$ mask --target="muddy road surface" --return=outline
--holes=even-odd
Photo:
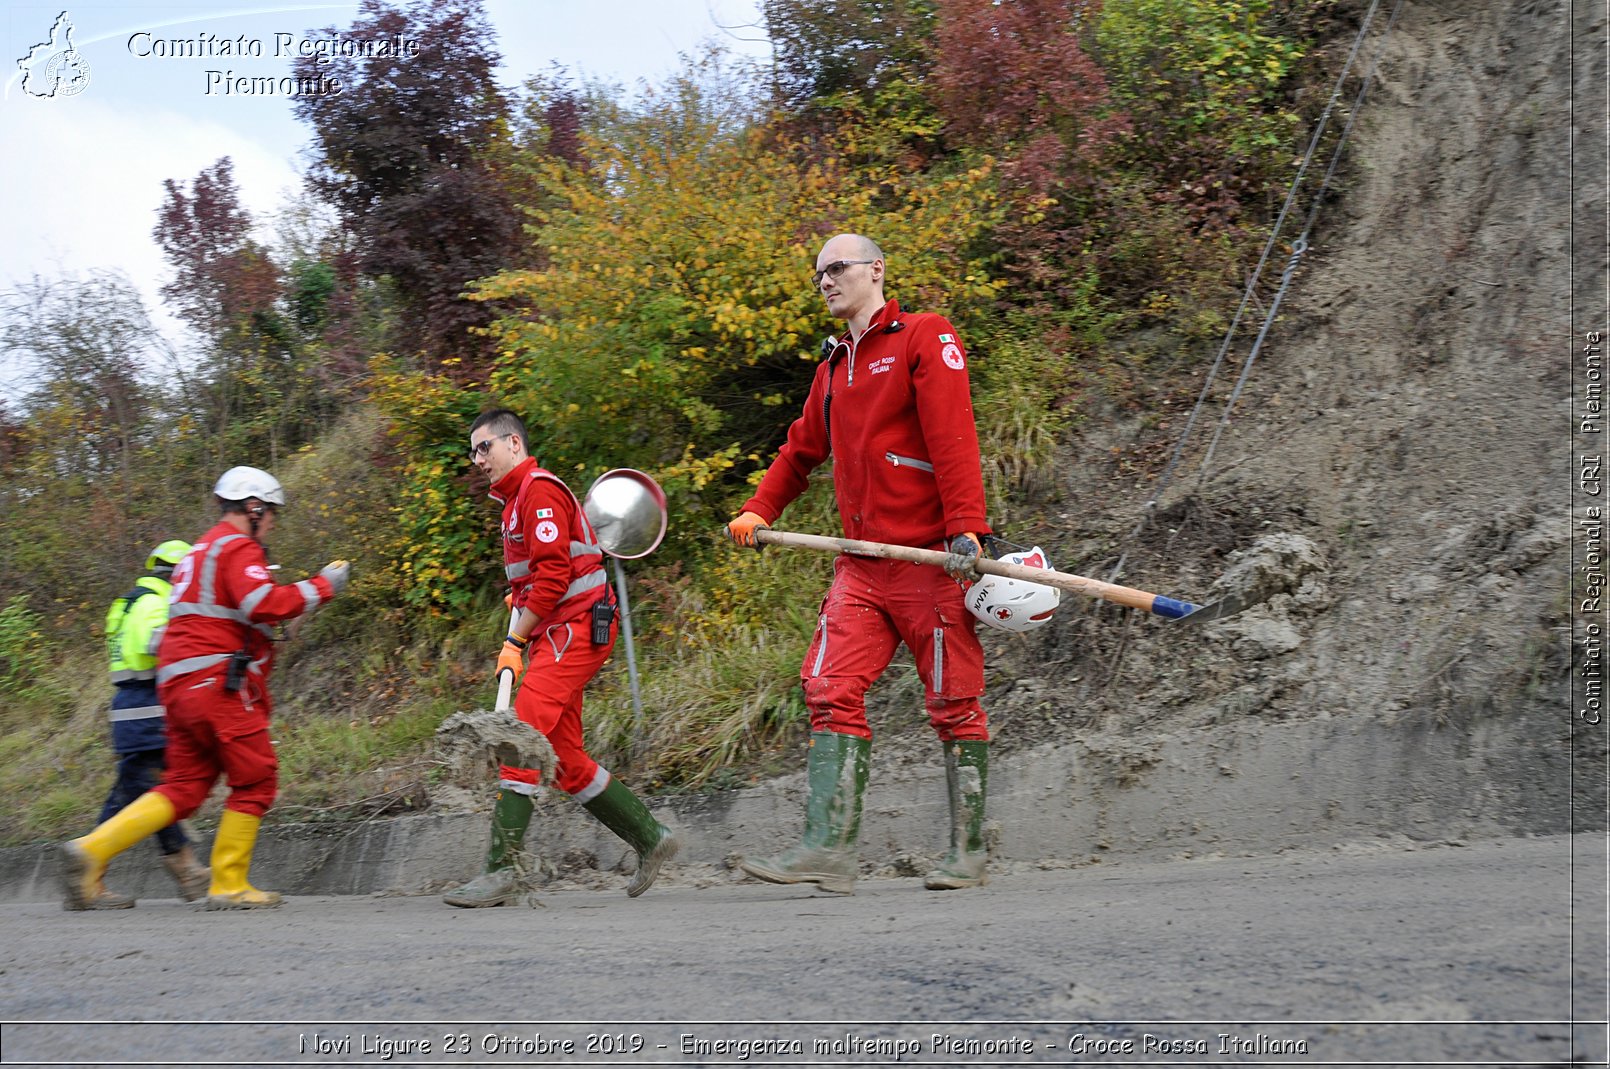
[[[1605,848],[1602,834],[1460,843],[1361,845],[1264,857],[1105,864],[1053,871],[1013,866],[980,891],[925,892],[919,879],[863,880],[850,898],[746,881],[698,888],[670,881],[633,901],[618,892],[544,891],[531,906],[459,911],[426,897],[302,897],[266,913],[205,913],[173,900],[148,900],[132,911],[74,914],[40,903],[0,907],[6,934],[0,960],[4,1064],[809,1064],[968,1065],[1411,1064],[1472,1065],[1605,1064]]]

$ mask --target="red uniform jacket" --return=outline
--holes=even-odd
[[[506,575],[511,584],[514,608],[531,610],[539,619],[539,628],[575,619],[608,593],[602,550],[577,499],[559,477],[539,467],[529,456],[490,488],[490,496],[503,506],[501,525]]]
[[[930,548],[961,532],[989,533],[979,451],[964,351],[952,325],[942,316],[924,313],[903,315],[892,299],[878,311],[857,343],[847,334],[836,342],[833,354],[819,366],[801,417],[793,423],[782,448],[744,509],[761,515],[770,524],[806,487],[809,473],[831,455],[837,504],[845,537]]]
[[[261,544],[222,521],[204,535],[174,570],[168,627],[158,649],[158,681],[161,685],[194,673],[223,677],[231,654],[244,649],[251,657],[248,675],[257,685],[253,694],[267,701],[266,681],[275,658],[273,624],[299,616],[334,596],[328,580],[317,576],[284,586],[275,583]]]

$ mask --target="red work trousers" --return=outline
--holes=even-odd
[[[900,641],[911,650],[926,691],[926,707],[932,727],[942,741],[988,741],[987,718],[977,699],[983,692],[983,652],[976,633],[976,621],[965,607],[963,587],[937,566],[843,555],[835,561],[834,579],[821,608],[817,629],[800,673],[812,730],[871,738],[865,710],[865,693],[888,665]]]
[[[607,661],[618,631],[618,623],[612,624],[609,644],[593,645],[587,616],[534,631],[527,652],[527,666],[514,701],[516,717],[547,737],[558,759],[553,784],[584,803],[607,787],[609,776],[584,749],[581,714],[584,689]],[[539,771],[499,765],[499,786],[529,795],[540,781]]]
[[[269,733],[270,704],[260,681],[250,678],[240,692],[226,692],[222,675],[202,677],[191,673],[161,685],[159,695],[168,717],[167,770],[161,783],[153,789],[173,802],[177,820],[189,817],[205,801],[219,775],[226,775],[230,790],[224,808],[260,817],[271,807],[277,792],[277,757]]]

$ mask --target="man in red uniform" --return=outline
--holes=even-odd
[[[549,739],[558,761],[553,784],[573,797],[638,854],[638,867],[626,890],[634,898],[648,889],[679,846],[671,831],[654,818],[639,798],[588,755],[583,745],[582,692],[606,662],[617,635],[614,607],[600,546],[580,504],[561,479],[540,467],[530,454],[525,423],[508,409],[483,412],[470,427],[470,459],[490,480],[490,496],[501,505],[504,570],[512,588],[511,606],[518,610],[496,667],[524,674],[514,701],[516,716]],[[448,904],[461,907],[500,906],[521,893],[515,866],[529,823],[539,779],[537,771],[501,766],[485,872],[443,898]]]
[[[771,524],[806,487],[809,472],[831,457],[836,500],[845,537],[949,551],[948,567],[841,555],[801,672],[812,732],[808,763],[809,797],[803,843],[774,858],[743,860],[744,872],[779,883],[813,882],[830,891],[852,893],[857,867],[856,845],[871,742],[863,698],[903,641],[912,652],[925,687],[928,717],[943,746],[951,813],[951,850],[924,882],[930,890],[978,886],[985,881],[984,808],[989,734],[979,698],[983,691],[983,655],[959,580],[968,576],[989,530],[964,350],[951,323],[938,314],[906,313],[884,296],[885,260],[879,247],[863,235],[845,234],[830,239],[818,254],[814,279],[832,316],[846,321],[846,333],[828,342],[801,416],[791,425],[785,444],[728,532],[741,545],[756,545],[754,530]]]
[[[266,684],[275,657],[273,625],[302,615],[334,597],[348,584],[349,567],[345,561],[332,562],[314,577],[283,587],[274,581],[262,546],[286,500],[282,485],[264,470],[243,466],[230,469],[218,481],[213,491],[222,515],[220,521],[197,541],[174,571],[168,627],[158,649],[157,685],[168,723],[167,771],[162,782],[85,836],[62,846],[62,876],[66,909],[82,909],[112,857],[149,834],[191,815],[205,800],[220,774],[227,775],[230,791],[214,840],[207,909],[244,909],[280,906],[281,895],[252,888],[247,876],[260,822],[277,794],[277,758],[268,732],[272,703]]]

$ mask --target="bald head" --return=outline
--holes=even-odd
[[[824,247],[824,253],[830,245],[835,249],[834,259],[884,259],[883,251],[872,239],[860,234],[847,233],[834,236]],[[836,254],[841,251],[846,252],[842,257]]]

